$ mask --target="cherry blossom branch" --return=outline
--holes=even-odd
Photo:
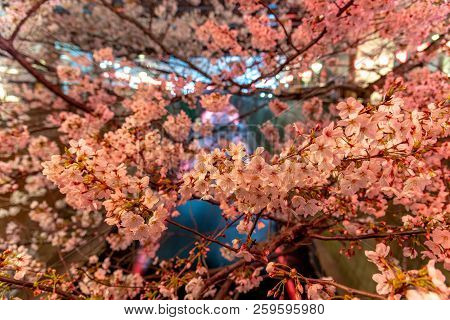
[[[132,286],[118,285],[114,285],[106,283],[96,278],[94,277],[96,276],[91,276],[84,270],[80,268],[79,269],[85,276],[91,280],[99,284],[107,287],[116,288],[136,289],[142,289],[145,287],[143,286]]]
[[[411,235],[409,236],[425,234],[427,232],[424,230],[413,230],[411,231],[392,232],[382,233],[364,234],[352,236],[325,236],[318,234],[310,234],[309,237],[312,238],[324,241],[354,241],[366,239],[387,238],[398,236],[406,236]]]
[[[296,274],[307,283],[316,283],[326,285],[330,285],[341,289],[352,294],[356,294],[368,297],[375,299],[386,300],[383,296],[369,292],[353,288],[339,283],[333,280],[320,279],[308,278],[298,273]],[[233,264],[223,268],[216,273],[210,278],[208,280],[205,285],[205,288],[207,288],[221,279],[225,277],[230,273],[239,268],[243,266],[248,262],[243,259]],[[293,248],[289,248],[285,251],[282,251],[271,255],[270,260],[274,259],[279,256],[285,255],[287,252],[291,252]],[[250,264],[261,265],[265,265],[266,261],[256,260],[249,263]],[[301,246],[299,245],[304,245],[303,241],[293,247],[297,248]]]
[[[276,12],[275,11],[271,9],[269,5],[264,2],[266,1],[260,0],[259,3],[266,8],[269,13],[272,14],[277,22],[281,27],[284,33],[288,43],[297,53],[299,50],[292,42],[291,36],[288,32],[285,26],[278,16]]]
[[[180,228],[184,230],[192,233],[210,242],[213,242],[220,245],[221,246],[225,247],[225,248],[234,252],[237,253],[239,250],[232,247],[213,238],[207,236],[193,229],[178,223],[172,220],[168,219],[166,219],[167,222]]]
[[[58,85],[54,84],[48,80],[38,71],[25,59],[24,55],[15,49],[10,41],[0,36],[0,49],[1,49],[9,53],[15,61],[16,61],[33,76],[36,80],[42,84],[48,89],[66,102],[71,106],[77,109],[91,114],[93,112],[87,108],[84,104],[69,96],[63,93],[61,89]]]
[[[300,276],[303,279],[308,282],[312,283],[316,283],[320,284],[333,286],[341,289],[352,294],[356,294],[376,299],[382,300],[386,300],[386,298],[380,295],[361,290],[355,289],[339,283],[333,280],[317,279]]]
[[[434,41],[426,48],[420,52],[415,52],[415,54],[406,61],[394,67],[392,71],[379,78],[379,79],[372,83],[365,89],[367,92],[371,92],[377,88],[379,88],[383,86],[388,76],[392,74],[399,75],[405,74],[414,69],[423,65],[423,62],[419,61],[415,61],[419,55],[426,53],[430,54],[431,53],[439,49],[442,46],[439,44],[445,45],[446,41],[441,40],[442,34],[438,39]]]
[[[321,40],[325,35],[328,31],[325,26],[318,35],[302,48],[297,50],[295,54],[287,58],[286,61],[270,72],[262,75],[253,80],[246,84],[241,86],[241,88],[249,88],[262,79],[275,76],[279,73],[288,65],[299,56],[307,51]],[[342,7],[337,11],[336,17],[340,17],[343,13],[353,5],[354,1],[355,0],[351,0]]]
[[[251,243],[252,242],[252,238],[251,237],[254,231],[257,226],[259,219],[260,219],[263,212],[263,210],[261,210],[256,216],[255,220],[251,228],[248,233],[246,243],[248,247]]]
[[[44,285],[38,283],[34,283],[21,280],[18,280],[1,276],[0,277],[0,282],[12,285],[17,287],[21,287],[33,289],[38,289],[47,292],[56,294],[70,300],[78,300],[79,298],[67,292],[55,287],[52,287]]]
[[[40,0],[33,5],[26,14],[24,18],[19,22],[8,40],[12,43],[20,31],[22,27],[30,17],[34,15],[39,9],[41,6],[45,4],[48,0]]]
[[[106,0],[101,0],[102,4],[117,16],[122,19],[128,21],[140,30],[166,54],[170,56],[170,55],[179,60],[187,64],[189,67],[208,79],[211,79],[210,75],[209,75],[187,59],[184,58],[175,52],[170,50],[158,39],[147,29],[140,23],[134,19],[127,15],[122,13],[117,10],[115,10],[113,6],[107,3]]]
[[[234,219],[227,223],[221,231],[216,234],[215,239],[217,239],[223,236],[228,229],[232,226],[244,216],[244,214],[241,214]]]

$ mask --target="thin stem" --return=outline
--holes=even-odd
[[[326,241],[354,241],[366,239],[386,238],[398,236],[417,235],[424,234],[427,232],[424,230],[413,230],[411,231],[392,232],[382,233],[364,234],[352,236],[325,236],[318,234],[312,234],[308,236],[311,238]]]
[[[55,288],[48,286],[36,283],[28,282],[29,281],[18,280],[10,278],[0,276],[0,282],[6,283],[17,287],[21,287],[33,289],[38,289],[46,292],[53,293],[57,294],[67,299],[75,300],[79,299],[78,297],[55,287]]]
[[[187,231],[192,233],[208,241],[213,242],[222,246],[236,253],[238,252],[238,249],[236,249],[230,246],[215,239],[205,235],[191,228],[187,227],[172,220],[168,219],[166,219],[167,222],[180,228]]]
[[[60,87],[53,83],[48,80],[26,60],[25,56],[14,48],[11,42],[0,36],[0,49],[4,50],[10,54],[15,61],[16,61],[25,69],[39,82],[56,95],[61,98],[71,106],[88,113],[92,113],[92,111],[83,104],[70,96],[64,94]]]
[[[333,280],[316,279],[310,278],[306,278],[302,276],[301,277],[306,281],[312,283],[316,283],[326,285],[330,285],[341,289],[352,294],[356,294],[365,296],[381,300],[386,300],[386,298],[380,295],[365,291],[357,289],[352,288],[336,282]]]
[[[8,40],[12,43],[20,31],[22,27],[30,17],[34,15],[39,9],[42,5],[46,3],[49,0],[41,0],[39,1],[29,9],[24,18],[19,22]]]
[[[252,240],[251,237],[256,227],[261,216],[263,212],[263,210],[261,210],[256,216],[255,220],[247,236],[247,240],[246,241],[248,247],[250,245]]]

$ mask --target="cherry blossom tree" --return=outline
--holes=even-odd
[[[449,88],[444,62],[448,54],[448,1],[271,0],[4,0],[0,11],[1,99],[0,160],[0,296],[57,299],[231,299],[265,287],[263,297],[297,299],[447,299],[450,293],[444,274],[450,267],[449,193]],[[351,261],[361,250],[378,271],[363,281],[376,283],[375,292],[352,287],[321,272],[305,275],[295,258],[303,247],[314,256],[316,243],[339,243],[341,254]],[[178,221],[180,206],[195,199],[220,207],[224,227],[207,234]],[[159,258],[169,226],[196,238],[186,257]],[[250,142],[236,133],[236,128],[261,112],[270,113],[256,128],[264,138]],[[205,261],[213,244],[221,246],[220,253],[230,263],[213,269]],[[140,259],[151,262],[147,271],[136,267]],[[257,230],[271,230],[263,240],[255,239]],[[227,115],[227,123],[214,122],[213,116]],[[230,238],[224,234],[233,228],[242,236]]]

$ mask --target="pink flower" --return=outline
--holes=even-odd
[[[390,293],[393,289],[393,287],[390,280],[392,279],[392,275],[389,273],[385,273],[381,274],[373,274],[372,279],[376,282],[377,282],[376,290],[378,294],[382,295],[386,295]]]
[[[337,104],[336,109],[340,111],[339,116],[343,119],[347,118],[352,119],[354,119],[363,108],[363,105],[356,100],[356,99],[352,97],[348,97],[350,98],[347,98],[346,102],[341,102]]]
[[[262,50],[269,50],[276,46],[278,40],[281,40],[283,37],[283,33],[274,28],[270,26],[270,22],[269,18],[265,15],[257,16],[245,15],[244,20],[252,36],[251,41],[253,47]]]
[[[135,214],[128,211],[121,216],[122,226],[131,230],[134,231],[144,224],[144,219],[140,216]]]
[[[95,51],[93,55],[94,59],[96,62],[107,61],[114,61],[114,57],[112,48],[108,48],[110,47],[106,48],[103,48]]]
[[[228,148],[228,153],[232,158],[232,159],[237,161],[241,161],[243,157],[244,157],[246,153],[245,150],[245,146],[241,143],[236,144],[232,143],[231,142]]]
[[[212,112],[219,112],[226,108],[227,107],[229,103],[230,95],[222,95],[218,93],[214,93],[207,95],[203,95],[200,100],[201,106],[205,109]]]
[[[310,149],[312,157],[314,158],[317,163],[328,162],[330,162],[333,158],[333,154],[334,140],[330,139],[328,139],[324,136],[319,136],[315,141],[315,143],[311,145]]]
[[[438,289],[447,297],[450,293],[450,288],[447,287],[445,283],[446,279],[446,278],[441,271],[435,268],[435,265],[436,261],[434,260],[430,260],[427,265],[427,268],[428,274],[431,278],[433,285]]]
[[[139,241],[144,242],[151,236],[151,231],[149,226],[145,224],[140,224],[134,232],[133,235],[134,239]]]
[[[269,108],[275,116],[278,116],[289,108],[289,106],[285,103],[277,99],[273,100],[269,103]]]
[[[439,245],[441,245],[444,249],[449,250],[450,248],[450,231],[448,230],[435,229],[432,233],[432,237],[434,242]]]
[[[57,74],[59,78],[63,81],[72,81],[79,80],[81,73],[80,69],[68,66],[58,65],[57,68]]]
[[[164,130],[174,139],[177,141],[183,141],[187,139],[189,135],[192,123],[190,119],[184,111],[180,111],[179,115],[173,116],[174,115],[169,115],[163,125]]]
[[[376,264],[378,268],[380,271],[384,271],[386,269],[384,259],[388,256],[390,249],[390,247],[385,245],[384,243],[378,243],[376,246],[376,250],[374,251],[365,251],[365,254],[369,260],[370,261]]]
[[[198,278],[194,278],[191,280],[189,282],[185,287],[186,293],[185,299],[191,300],[199,298],[202,290],[203,290],[204,286],[204,282],[202,278],[200,277],[196,277]]]
[[[159,198],[150,190],[152,189],[147,189],[145,192],[143,203],[147,208],[151,210],[159,201]]]
[[[255,259],[255,258],[248,250],[242,249],[236,254],[236,257],[242,258],[246,261],[249,262]]]
[[[269,273],[269,274],[274,272],[275,270],[275,266],[274,262],[269,262],[266,267],[266,272]]]
[[[429,291],[421,290],[420,289],[418,290],[411,289],[406,291],[406,299],[411,300],[439,300],[441,299],[439,295],[437,293]]]

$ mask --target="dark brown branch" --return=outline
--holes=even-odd
[[[297,52],[299,51],[296,47],[292,42],[291,36],[288,32],[285,26],[278,16],[276,12],[270,8],[271,7],[262,0],[260,1],[259,1],[267,10],[270,14],[272,14],[277,22],[281,27],[285,35],[287,41],[290,46]]]
[[[71,294],[55,287],[55,288],[48,286],[36,283],[29,282],[0,276],[0,282],[12,285],[18,287],[20,287],[32,289],[38,289],[47,292],[56,294],[67,299],[74,300],[80,299],[78,297]]]
[[[259,81],[266,78],[275,76],[279,73],[288,65],[299,56],[307,51],[321,40],[325,35],[328,31],[325,26],[320,33],[301,49],[296,50],[296,53],[286,59],[286,61],[270,72],[259,77],[246,84],[241,86],[241,88],[249,88]],[[351,0],[347,3],[342,7],[341,7],[335,17],[340,17],[343,13],[353,5],[354,1],[355,0]]]
[[[253,233],[257,226],[259,220],[263,212],[263,210],[261,210],[256,216],[255,220],[247,236],[247,240],[246,241],[248,247],[250,245],[252,240],[251,237]]]
[[[386,233],[382,233],[364,234],[352,236],[325,236],[318,234],[312,234],[308,236],[311,238],[326,241],[356,241],[365,239],[388,238],[392,237],[405,236],[410,236],[424,234],[427,232],[424,230],[413,230],[411,231],[406,231]]]
[[[238,252],[238,249],[236,249],[232,247],[213,238],[207,236],[191,228],[187,227],[172,220],[166,219],[167,222],[180,228],[184,230],[192,233],[210,242],[213,242],[230,250],[236,253]]]
[[[208,79],[211,79],[210,75],[209,75],[187,59],[174,52],[170,50],[146,28],[140,23],[134,19],[122,13],[115,9],[112,5],[108,4],[105,0],[101,0],[102,4],[120,18],[132,24],[140,30],[167,55],[172,56],[177,59],[183,62],[187,65],[193,70],[197,72]]]
[[[66,102],[71,106],[77,109],[89,113],[93,112],[84,105],[84,104],[69,96],[63,93],[60,87],[53,83],[48,80],[26,60],[25,56],[18,51],[13,47],[11,42],[0,36],[0,49],[1,49],[9,53],[15,61],[16,61],[25,69],[39,82],[56,95],[62,99]]]
[[[352,294],[356,294],[369,297],[374,299],[387,300],[383,296],[365,291],[352,288],[336,282],[332,280],[315,279],[311,278],[307,278],[303,277],[304,280],[311,283],[316,283],[326,285],[330,285],[341,289]]]
[[[20,31],[22,27],[30,17],[34,15],[39,9],[42,5],[46,3],[49,0],[41,0],[37,2],[28,10],[28,11],[25,16],[18,24],[14,30],[12,34],[9,39],[10,42],[13,42],[16,37]]]

